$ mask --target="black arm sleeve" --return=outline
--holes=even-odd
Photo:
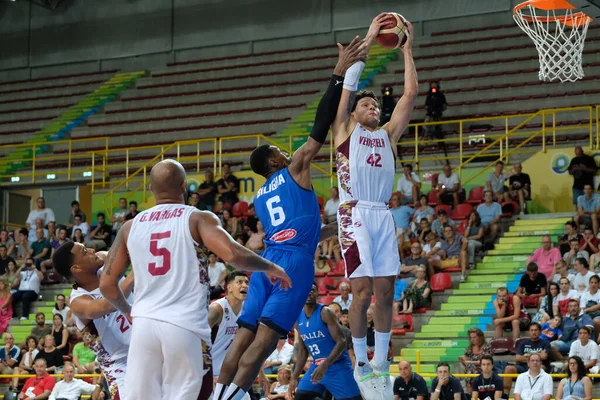
[[[313,139],[322,144],[325,142],[331,125],[334,121],[336,116],[343,88],[343,77],[336,75],[332,75],[328,88],[321,99],[317,108],[315,120],[310,135]]]

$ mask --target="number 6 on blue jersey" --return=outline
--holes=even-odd
[[[276,205],[280,204],[280,197],[277,195],[270,198],[266,201],[266,206],[269,212],[270,217],[271,221],[271,225],[275,227],[283,223],[286,219],[285,214],[283,208]]]

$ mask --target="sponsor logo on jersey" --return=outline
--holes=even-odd
[[[279,243],[287,241],[295,237],[297,234],[296,230],[292,229],[286,229],[275,234],[269,239],[272,241],[277,242]]]

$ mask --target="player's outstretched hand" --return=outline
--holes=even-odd
[[[292,287],[292,283],[290,278],[282,268],[278,266],[273,264],[270,270],[264,272],[269,278],[272,284],[280,282],[280,289],[286,290]]]
[[[407,39],[405,43],[402,47],[402,50],[405,52],[413,49],[412,48],[412,47],[414,39],[414,29],[412,23],[408,21],[406,21],[406,28],[408,32]]]
[[[395,19],[393,16],[385,12],[375,17],[372,22],[370,26],[367,34],[366,39],[370,42],[375,39],[378,35],[382,27],[389,22],[393,22]]]
[[[368,46],[365,40],[361,40],[357,35],[345,48],[341,43],[337,43],[338,49],[338,61],[334,72],[339,75],[343,75],[347,69],[359,60],[366,60],[368,53]]]

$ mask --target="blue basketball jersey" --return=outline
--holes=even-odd
[[[314,191],[305,189],[299,186],[290,175],[288,169],[284,168],[273,174],[258,191],[254,201],[256,214],[263,226],[265,234],[265,244],[270,247],[295,251],[300,251],[313,257],[319,240],[321,223],[320,218],[320,208]]]
[[[327,326],[323,321],[321,317],[322,305],[318,303],[316,309],[308,319],[303,309],[298,320],[298,330],[307,349],[313,358],[316,365],[318,365],[327,358],[334,348],[336,343],[329,331]],[[345,349],[333,365],[340,363],[345,363],[350,361],[347,351]]]

